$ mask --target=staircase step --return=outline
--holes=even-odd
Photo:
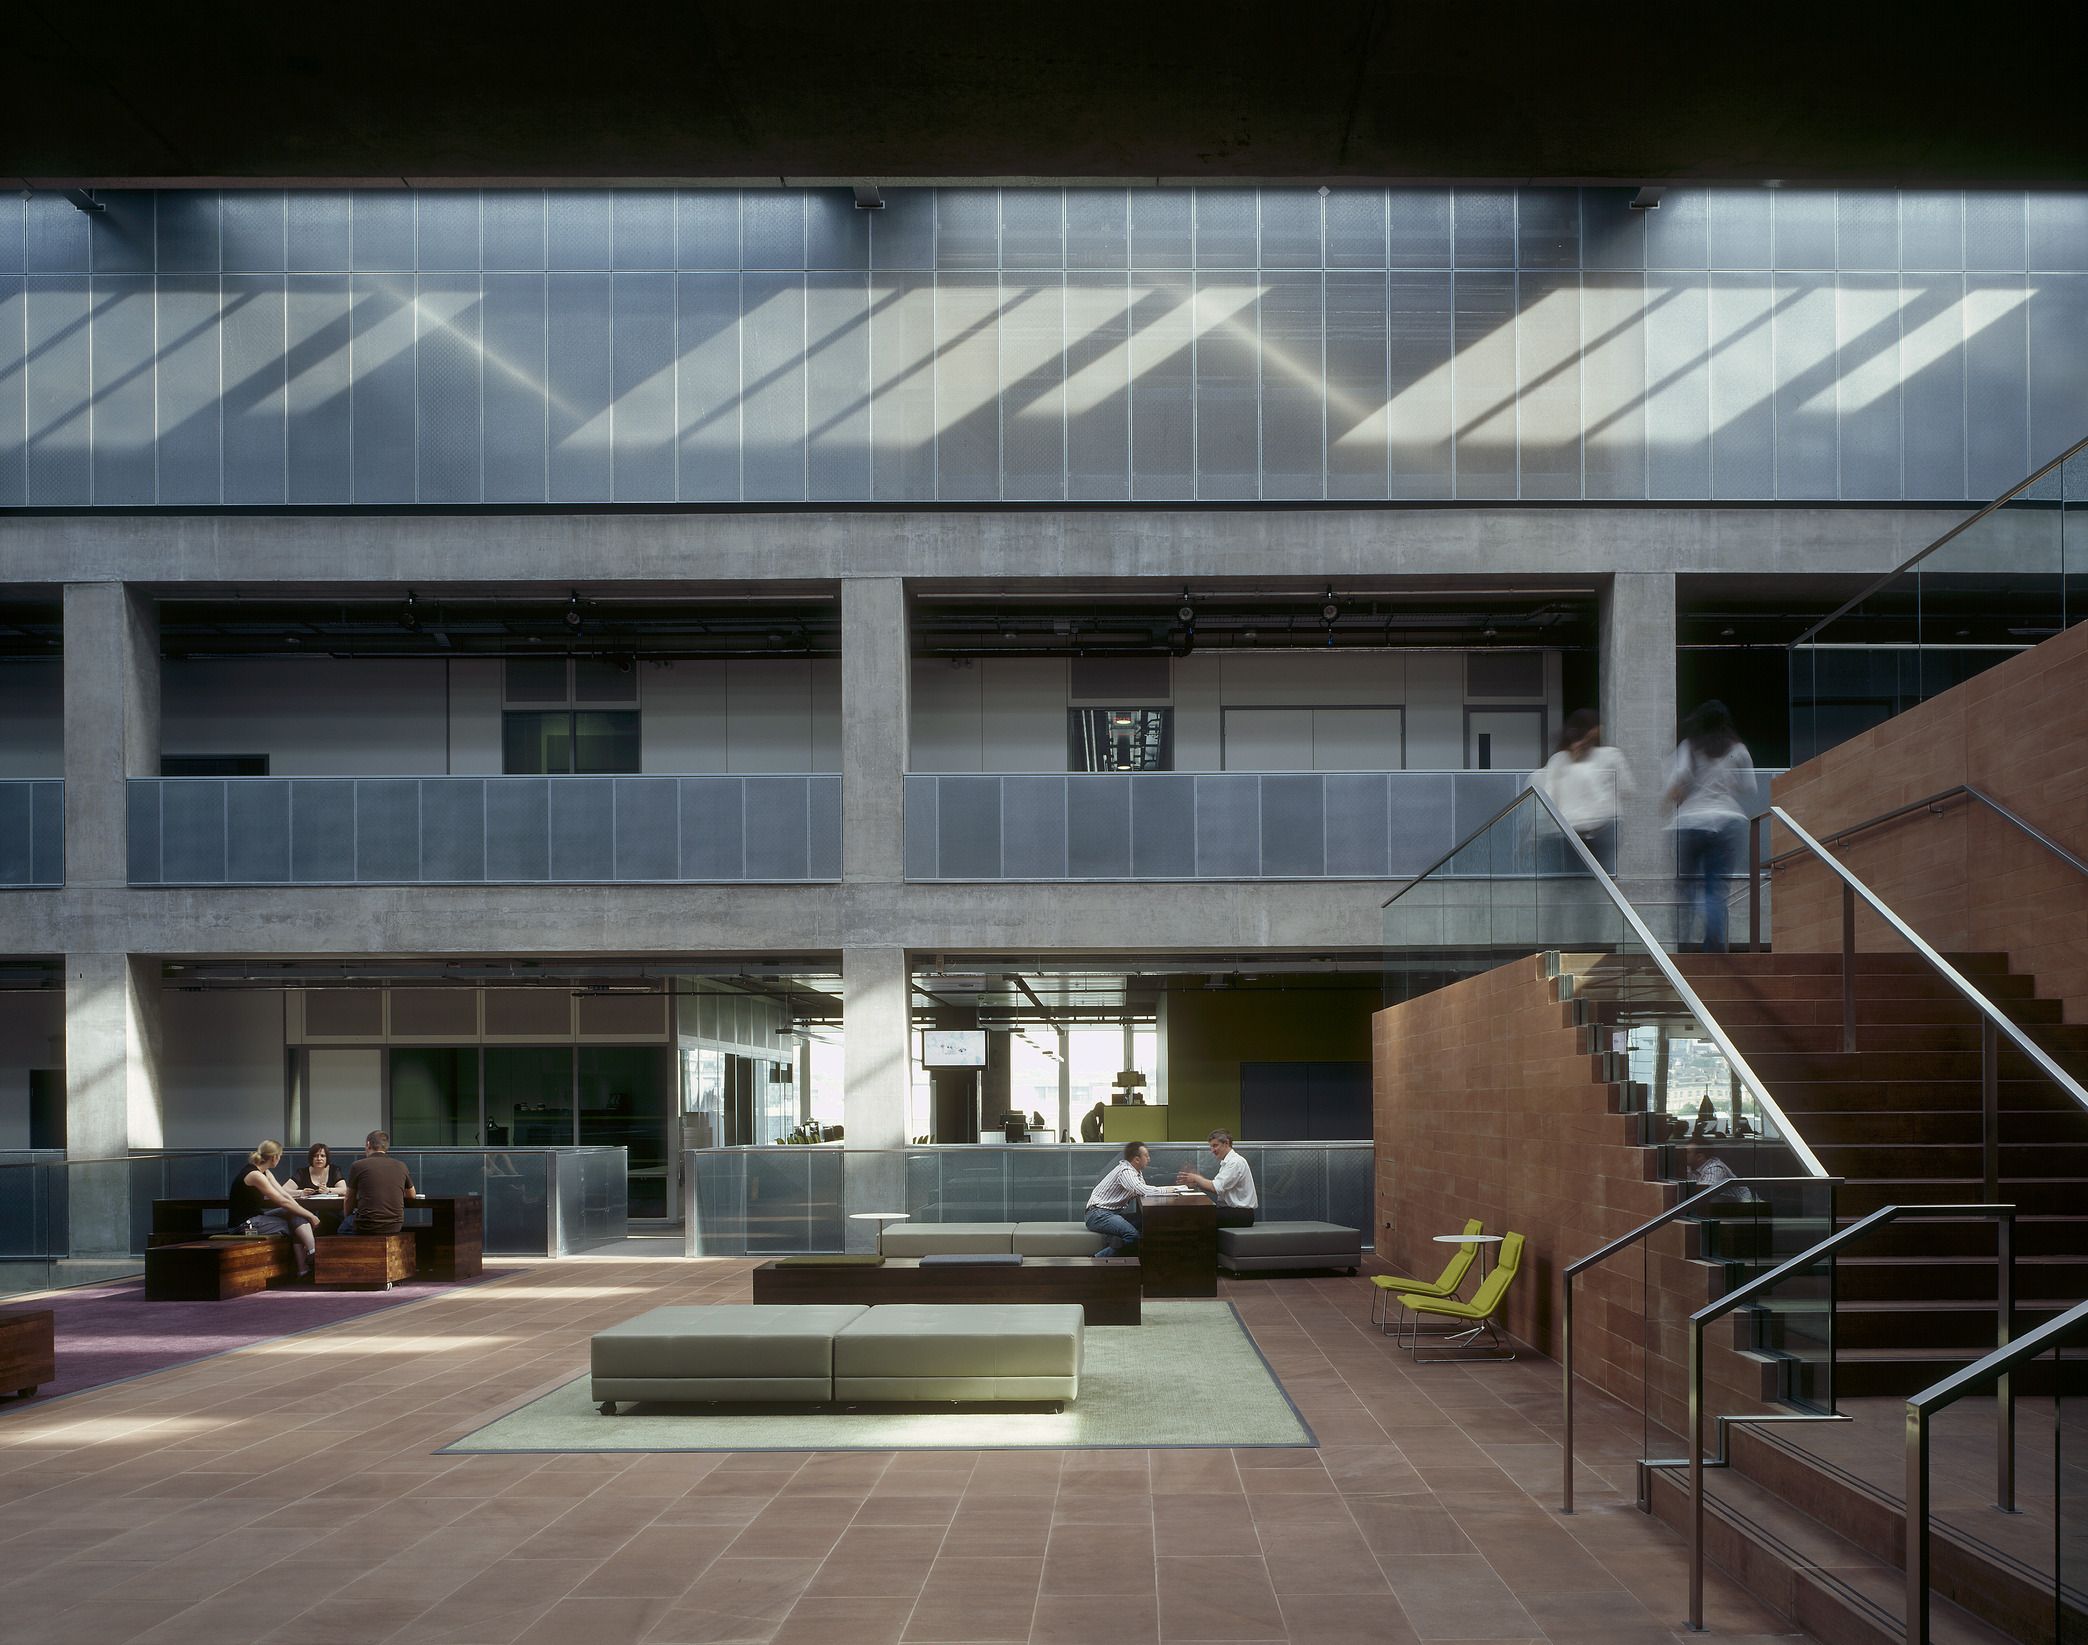
[[[1979,1148],[1983,1139],[1983,1115],[1976,1109],[1865,1110],[1852,1112],[1792,1109],[1793,1117],[1803,1111],[1802,1133],[1813,1148],[1939,1143]],[[2001,1121],[2002,1147],[2038,1147],[2054,1144],[2088,1145],[2088,1112],[2014,1112],[2003,1109]]]
[[[1997,1295],[1998,1259],[1991,1253],[1992,1230],[1986,1229],[1989,1252],[1975,1255],[1883,1256],[1873,1253],[1871,1240],[1852,1248],[1860,1254],[1842,1256],[1837,1263],[1837,1294],[1844,1304],[1931,1301],[1940,1305],[1975,1301],[1990,1308]],[[2088,1296],[2088,1256],[2018,1256],[2015,1263],[2018,1304],[2026,1307],[2025,1298],[2054,1298],[2066,1307]]]
[[[1769,1609],[1822,1645],[1903,1645],[1905,1595],[1902,1571],[1733,1468],[1705,1470],[1705,1551],[1707,1559],[1729,1573]],[[1946,1599],[1931,1597],[1931,1638],[1938,1645],[2002,1645],[2014,1638]],[[1686,1537],[1691,1511],[1687,1468],[1647,1469],[1652,1512]]]
[[[1862,1217],[1888,1205],[1949,1204],[1979,1204],[1985,1188],[1979,1176],[1958,1178],[1910,1179],[1848,1179],[1837,1192],[1837,1212],[1846,1220]],[[2018,1217],[2079,1218],[2088,1207],[2088,1199],[2078,1178],[2041,1181],[2013,1180],[2005,1183],[2002,1202],[2015,1205]]]
[[[1857,1179],[1894,1179],[1928,1181],[1938,1179],[1980,1179],[1984,1170],[1981,1146],[1937,1143],[1840,1144],[1807,1140],[1830,1174]],[[1999,1149],[1999,1169],[2004,1182],[2062,1177],[2077,1178],[2088,1176],[2088,1142],[2023,1145],[2004,1142]]]
[[[1927,1079],[1888,1080],[1870,1079],[1783,1079],[1771,1091],[1786,1113],[1847,1112],[1881,1109],[1911,1111],[1927,1109],[1977,1111],[1980,1104],[1980,1085],[1977,1078],[1957,1080]],[[2000,1080],[1997,1095],[2002,1112],[2087,1114],[2076,1101],[2041,1073],[2032,1078]]]

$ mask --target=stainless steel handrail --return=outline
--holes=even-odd
[[[1839,619],[1882,587],[1914,569],[1920,562],[2018,496],[2036,482],[2088,448],[2088,438],[2075,444],[1929,544],[1912,557],[1880,576],[1829,615],[1807,629],[1787,646],[1786,650],[1794,650]]]
[[[2082,874],[2088,875],[2088,863],[2052,839],[2013,811],[1973,785],[1960,784],[1847,827],[1825,833],[1822,837],[1831,843],[1841,845],[1857,834],[1919,811],[1940,811],[1940,803],[1962,794],[1979,802]],[[1805,854],[1805,847],[1797,847],[1761,861],[1756,868],[1772,868]],[[1766,810],[1748,819],[1751,827],[1770,817]]]
[[[1885,1206],[1691,1315],[1689,1352],[1690,1528],[1689,1628],[1703,1630],[1704,1413],[1703,1408],[1703,1328],[1764,1292],[1888,1223],[1904,1219],[1935,1220],[1994,1219],[1997,1223],[1997,1347],[2006,1348],[2010,1339],[2015,1299],[2013,1204]],[[2000,1441],[1997,1492],[2004,1507],[2013,1508],[2014,1406],[2012,1389],[2004,1381],[1997,1404]],[[1727,1425],[1750,1421],[1745,1415],[1721,1418],[1721,1438]],[[1829,1310],[1835,1301],[1830,1262]]]
[[[1735,1187],[1758,1187],[1782,1184],[1825,1186],[1829,1192],[1827,1227],[1835,1226],[1834,1191],[1843,1179],[1806,1177],[1734,1177],[1690,1197],[1599,1250],[1565,1267],[1563,1281],[1561,1352],[1563,1375],[1563,1423],[1564,1475],[1561,1512],[1574,1513],[1573,1472],[1574,1393],[1573,1388],[1573,1280],[1582,1273],[1688,1213],[1694,1207],[1722,1197]]]
[[[2075,1336],[2088,1335],[2088,1302],[2084,1302],[1906,1400],[1906,1511],[1905,1515],[1906,1645],[1929,1645],[1929,1419],[1937,1412],[1993,1380],[1999,1399],[2006,1397],[2006,1381],[2014,1369],[2060,1347]],[[2054,1565],[2055,1607],[2062,1572]],[[2056,1619],[2052,1638],[2061,1637]],[[1997,1503],[2005,1511],[2013,1511],[2011,1504]]]
[[[1853,1050],[1853,900],[1859,897],[1888,924],[1893,933],[1915,950],[1981,1014],[1987,1046],[1983,1056],[1990,1122],[1997,1119],[1994,1063],[1998,1037],[2004,1037],[2086,1110],[2088,1093],[2008,1017],[1780,806],[1771,806],[1770,813],[1844,883],[1844,1022],[1845,1048]],[[1987,1144],[1988,1193],[1994,1193],[1993,1173],[1997,1166],[1997,1125],[1989,1124]]]

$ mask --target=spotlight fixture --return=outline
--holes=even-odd
[[[1629,209],[1638,210],[1658,209],[1666,189],[1658,186],[1640,187],[1628,204]]]
[[[1178,609],[1176,614],[1179,621],[1186,626],[1194,623],[1196,614],[1193,607],[1187,603],[1183,603]]]
[[[584,618],[577,592],[573,590],[567,607],[561,616],[562,623],[571,635],[576,637],[581,634],[584,624]]]
[[[852,188],[856,210],[883,210],[886,204],[882,199],[879,186],[874,184],[855,184]]]
[[[417,614],[414,592],[409,589],[406,599],[398,615],[397,621],[401,628],[410,633],[420,633],[421,624]]]
[[[1735,628],[1728,626],[1721,631],[1721,637],[1733,638],[1736,632]]]

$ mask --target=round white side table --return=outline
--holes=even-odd
[[[877,1237],[877,1253],[882,1256],[882,1236],[885,1224],[895,1220],[910,1220],[910,1213],[875,1212],[849,1213],[850,1220],[874,1220],[878,1222]]]
[[[1505,1236],[1500,1234],[1450,1234],[1431,1237],[1433,1242],[1457,1245],[1472,1243],[1478,1245],[1479,1277],[1483,1282],[1487,1266],[1487,1249],[1489,1245],[1501,1242]]]

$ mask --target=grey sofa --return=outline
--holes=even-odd
[[[1315,1221],[1270,1221],[1243,1228],[1218,1228],[1218,1267],[1232,1273],[1327,1268],[1340,1268],[1354,1274],[1361,1262],[1361,1233],[1356,1229]]]
[[[661,1307],[595,1334],[590,1343],[591,1396],[605,1415],[614,1415],[617,1403],[825,1403],[835,1400],[924,1401],[1075,1400],[1084,1350],[1084,1308],[1069,1304],[727,1305]]]

